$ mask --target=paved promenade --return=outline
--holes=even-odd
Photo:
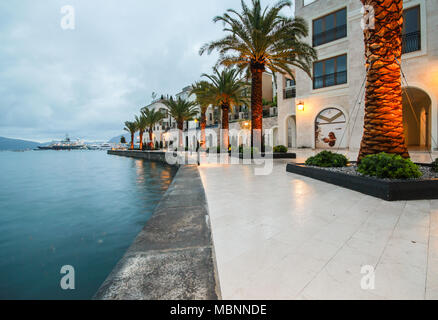
[[[221,290],[223,299],[438,299],[438,200],[388,202],[312,179],[285,172],[286,161],[275,160],[273,173],[267,176],[255,176],[253,165],[201,165],[200,170],[208,201]],[[361,289],[361,282],[369,286],[373,277],[369,269],[362,269],[366,264],[374,269],[374,289]],[[426,161],[427,154],[412,155],[415,161]],[[310,151],[298,154],[298,161],[305,159]]]

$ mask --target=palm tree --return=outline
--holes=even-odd
[[[184,126],[184,122],[192,120],[198,113],[197,107],[195,102],[193,102],[179,98],[176,101],[171,98],[163,101],[167,108],[170,114],[175,120],[177,124],[177,127],[179,131],[179,147],[182,148],[183,144],[182,134]]]
[[[154,145],[152,139],[154,138],[152,137],[153,131],[153,127],[165,117],[161,111],[156,111],[153,109],[149,109],[145,107],[141,111],[142,115],[146,118],[147,128],[148,126],[149,138],[150,142],[149,144],[152,149]]]
[[[126,121],[125,124],[124,130],[129,132],[131,135],[130,149],[133,150],[134,148],[134,137],[135,133],[138,129],[137,127],[137,123],[135,120],[134,122]]]
[[[206,140],[205,136],[206,120],[206,112],[208,108],[211,103],[210,90],[210,83],[206,81],[199,81],[192,85],[192,88],[190,94],[191,95],[195,94],[196,98],[195,103],[199,105],[201,113],[201,119],[200,123],[201,129],[201,139],[200,144],[202,148],[205,148]]]
[[[387,6],[388,1],[382,0],[362,0],[362,4],[374,7],[374,29],[365,29],[364,34],[367,74],[365,106],[364,131],[358,161],[362,160],[364,156],[382,152],[398,154],[408,159],[409,155],[406,145],[403,124],[402,91],[401,82],[401,70],[400,66],[402,51],[403,0],[394,0]]]
[[[241,2],[242,10],[241,14],[230,8],[224,15],[215,17],[213,22],[224,22],[224,31],[228,34],[224,38],[204,45],[200,50],[201,55],[205,52],[210,53],[214,50],[218,50],[220,55],[218,63],[228,66],[235,65],[242,69],[246,69],[251,73],[252,81],[251,99],[252,129],[262,131],[263,112],[262,97],[262,74],[268,68],[273,73],[277,72],[290,75],[295,80],[291,67],[296,67],[304,71],[310,76],[311,66],[317,58],[316,50],[302,40],[308,36],[308,27],[306,21],[300,17],[291,18],[280,15],[280,11],[287,7],[291,7],[291,2],[287,0],[281,0],[276,5],[262,9],[260,0],[253,0],[251,9],[243,0]],[[260,141],[261,137],[258,133],[255,138]]]
[[[139,115],[141,116],[135,116],[135,120],[137,127],[138,132],[139,130],[140,144],[140,150],[144,149],[143,148],[143,135],[148,125],[147,120],[147,118],[142,114]]]
[[[215,105],[220,106],[222,110],[222,125],[223,133],[222,142],[224,147],[228,150],[229,142],[228,134],[229,126],[229,112],[231,108],[241,105],[248,105],[248,99],[246,96],[246,92],[249,88],[247,83],[241,79],[239,70],[234,68],[226,68],[220,71],[216,68],[213,68],[213,74],[211,75],[204,74],[201,76],[209,79],[211,83],[209,89],[208,95],[212,104]]]

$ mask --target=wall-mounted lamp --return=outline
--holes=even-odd
[[[297,109],[300,111],[304,111],[304,102],[300,101],[297,106]]]

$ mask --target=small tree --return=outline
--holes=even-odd
[[[183,148],[183,142],[182,133],[184,126],[184,122],[192,120],[198,113],[198,111],[195,102],[192,102],[178,98],[178,100],[174,100],[171,98],[168,100],[164,100],[163,102],[166,106],[168,110],[170,115],[174,118],[177,124],[177,127],[179,131],[179,148]]]
[[[120,143],[122,144],[126,144],[126,139],[123,135],[120,139]]]
[[[130,149],[133,150],[134,148],[134,137],[135,133],[138,129],[137,125],[137,121],[131,122],[126,120],[124,130],[129,132],[131,136],[131,144]]]

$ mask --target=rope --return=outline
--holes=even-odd
[[[364,89],[366,81],[366,73],[360,90],[355,102],[351,115],[353,116],[357,105],[358,107],[355,118],[353,127],[350,134],[349,133],[349,138],[351,138],[351,136],[354,131],[355,126],[358,116],[360,109],[361,102],[359,101],[361,97],[363,89]],[[346,127],[342,136],[340,142],[336,151],[336,153],[338,153],[342,144],[344,137],[351,121],[351,118],[353,117],[349,117]]]

